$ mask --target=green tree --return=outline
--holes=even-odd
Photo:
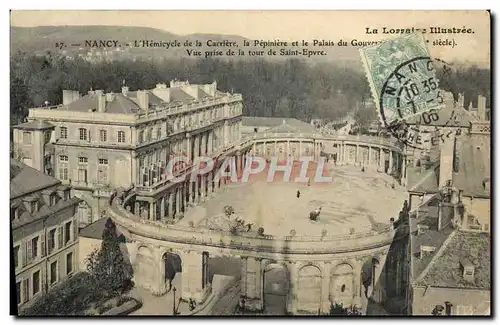
[[[130,279],[130,272],[129,265],[125,260],[122,252],[120,248],[120,243],[116,231],[116,226],[112,220],[108,219],[105,225],[102,237],[102,243],[99,250],[94,250],[87,258],[88,262],[87,267],[88,271],[98,284],[99,288],[106,292],[107,295],[114,295],[123,292]]]

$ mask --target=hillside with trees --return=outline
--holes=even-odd
[[[157,83],[167,83],[173,79],[188,80],[192,83],[210,83],[216,80],[220,91],[242,93],[244,100],[244,115],[271,117],[290,117],[308,121],[313,118],[322,118],[328,121],[343,119],[348,115],[362,117],[363,121],[377,120],[376,112],[371,104],[371,95],[364,72],[360,69],[330,62],[315,62],[293,59],[278,61],[259,60],[243,61],[208,59],[195,60],[182,58],[155,60],[127,60],[97,63],[91,63],[80,59],[68,60],[59,55],[54,54],[36,55],[19,53],[11,58],[10,99],[11,124],[22,122],[27,115],[28,108],[43,106],[46,100],[51,105],[61,104],[62,100],[62,89],[78,90],[83,94],[92,89],[102,89],[107,92],[119,92],[124,80],[131,90],[154,88]],[[460,91],[466,93],[465,104],[467,108],[470,101],[475,101],[478,94],[489,95],[490,71],[474,67],[463,67],[451,70],[437,67],[441,88],[452,92],[457,96]]]

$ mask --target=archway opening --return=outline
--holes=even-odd
[[[289,273],[287,267],[284,265],[273,263],[266,266],[263,273],[263,302],[265,314],[276,315],[285,315],[287,312],[287,302],[290,284]]]
[[[370,298],[377,281],[376,276],[376,269],[380,264],[377,258],[373,258],[366,261],[363,265],[361,275],[361,282],[362,284],[361,288],[363,292],[361,293],[365,298]]]
[[[342,304],[344,308],[346,308],[352,305],[355,291],[354,270],[351,265],[344,263],[337,266],[333,271],[331,275],[330,288],[330,302],[334,304]]]
[[[321,310],[322,280],[321,282],[321,270],[317,266],[309,265],[301,268],[299,271],[297,295],[297,312],[305,314],[319,314]]]
[[[172,253],[168,252],[163,255],[162,259],[164,267],[164,271],[163,276],[164,276],[165,284],[167,292],[171,291],[174,286],[177,290],[182,288],[182,261],[179,255]]]

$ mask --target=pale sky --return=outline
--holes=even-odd
[[[178,34],[206,33],[239,35],[250,39],[281,40],[321,39],[337,41],[341,39],[376,40],[386,39],[395,36],[381,34],[381,28],[428,28],[426,38],[430,41],[429,48],[433,57],[453,61],[468,61],[490,66],[490,19],[487,11],[11,11],[11,25],[29,27],[36,26],[85,25],[117,25],[151,27]],[[454,28],[471,28],[475,34],[429,34],[429,27]],[[432,42],[437,39],[455,39],[456,47],[431,46]],[[379,29],[379,34],[366,34],[366,27]]]

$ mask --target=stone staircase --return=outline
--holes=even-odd
[[[214,316],[231,315],[233,314],[235,309],[239,302],[241,290],[239,280],[235,285],[228,290],[214,305],[211,310],[210,315]]]

